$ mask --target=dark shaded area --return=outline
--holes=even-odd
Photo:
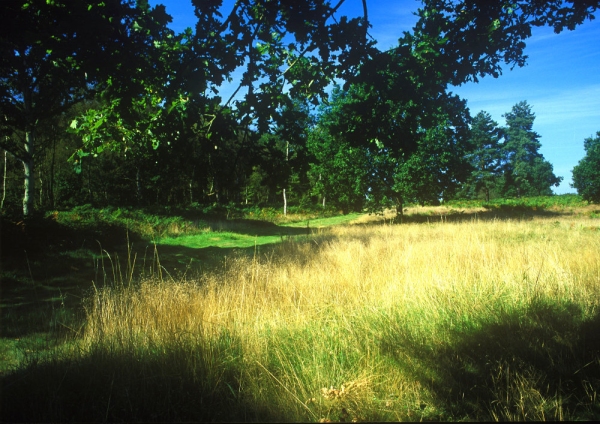
[[[71,225],[65,225],[50,217],[35,217],[27,220],[15,222],[4,218],[1,219],[0,228],[1,232],[0,237],[1,255],[2,261],[17,258],[26,250],[30,255],[42,255],[62,251],[72,250],[86,246],[96,248],[92,245],[98,246],[98,241],[104,248],[111,248],[126,243],[128,236],[131,241],[140,240],[140,236],[128,231],[127,227],[103,222],[96,222],[92,224],[84,225],[75,222]]]
[[[127,259],[127,243],[139,243],[142,238],[123,227],[102,222],[91,225],[70,226],[62,224],[51,218],[34,217],[26,221],[15,222],[2,218],[0,230],[0,296],[2,319],[0,325],[0,334],[4,337],[19,337],[34,333],[55,330],[59,315],[62,327],[74,324],[80,311],[81,300],[92,287],[92,283],[102,284],[106,273],[112,275],[111,264],[105,253]]]
[[[453,417],[474,420],[555,420],[560,418],[559,414],[571,418],[596,420],[600,419],[600,404],[595,397],[600,385],[600,314],[583,321],[581,308],[569,303],[551,304],[540,300],[532,304],[527,310],[506,312],[494,322],[484,323],[480,326],[466,323],[455,325],[454,340],[447,345],[431,340],[419,340],[392,324],[381,339],[381,349],[432,393],[436,402]],[[534,416],[536,405],[532,401],[542,399],[559,398],[562,402],[562,412],[550,404]],[[419,366],[405,362],[407,357],[419,359]]]
[[[98,351],[76,360],[56,358],[49,363],[38,363],[34,360],[27,367],[9,375],[0,377],[2,422],[224,422],[267,421],[280,422],[285,419],[285,415],[254,404],[244,397],[239,378],[241,371],[238,364],[242,364],[239,342],[224,332],[219,339],[209,346],[183,343],[168,347],[165,352],[118,352]]]
[[[231,219],[229,220],[216,220],[202,221],[213,231],[219,231],[224,230],[240,234],[255,236],[286,236],[309,235],[314,231],[308,224],[306,227],[297,227],[279,226],[271,222],[249,219]]]
[[[132,278],[136,281],[144,276],[151,276],[160,270],[165,278],[194,277],[201,273],[222,265],[224,257],[233,253],[251,255],[256,253],[255,248],[226,248],[212,247],[197,249],[180,246],[155,245],[152,241],[128,229],[125,225],[102,222],[79,221],[69,225],[56,221],[52,216],[46,217],[37,216],[26,221],[15,222],[5,218],[1,219],[0,234],[0,336],[13,338],[30,334],[53,330],[58,316],[62,327],[75,325],[81,310],[81,301],[93,287],[126,283]],[[254,236],[280,236],[282,242],[294,236],[311,234],[311,228],[280,227],[270,222],[245,219],[195,219],[189,216],[189,222],[201,228],[208,226],[215,231],[222,230]],[[264,245],[258,248],[264,252],[274,245]]]
[[[137,279],[145,275],[151,275],[160,267],[165,276],[194,278],[198,274],[222,265],[224,257],[234,252],[251,256],[258,252],[255,248],[228,248],[210,247],[201,249],[161,245],[156,248],[152,241],[128,229],[124,221],[120,224],[84,219],[70,223],[58,222],[53,215],[46,217],[39,215],[25,221],[13,221],[4,217],[0,218],[0,301],[1,307],[0,334],[4,337],[17,337],[37,332],[48,331],[49,322],[56,324],[55,317],[59,314],[62,320],[76,320],[82,299],[92,287],[92,283],[97,286],[120,283],[132,276]],[[314,231],[309,222],[306,227],[278,226],[272,222],[241,218],[225,219],[216,215],[199,215],[186,211],[185,216],[186,222],[199,230],[208,226],[213,231],[222,230],[250,236],[278,236],[282,242],[297,236],[309,236]],[[456,210],[444,215],[411,214],[395,219],[396,223],[425,223],[528,219],[539,217],[557,217],[562,213],[537,207],[501,206],[481,212],[467,212]],[[260,252],[271,250],[275,245],[258,246]],[[153,211],[161,218],[172,216],[164,211]],[[364,225],[379,225],[379,221],[373,223]]]
[[[11,228],[2,234],[3,243],[14,243],[21,251],[14,250],[2,256],[3,272],[2,288],[2,337],[18,340],[15,345],[24,356],[26,365],[10,372],[0,373],[0,400],[1,420],[8,422],[88,421],[130,422],[281,421],[287,419],[285,413],[273,411],[266,405],[257,405],[245,398],[239,382],[241,357],[237,341],[225,334],[218,342],[214,352],[203,353],[200,346],[178,345],[151,352],[97,352],[75,359],[52,352],[73,334],[64,324],[76,329],[83,321],[82,298],[92,291],[92,282],[98,287],[122,284],[121,276],[127,278],[130,267],[134,268],[134,281],[144,275],[153,275],[160,268],[164,278],[194,277],[203,272],[221,266],[225,256],[265,254],[280,243],[246,248],[226,248],[212,247],[197,249],[180,246],[157,246],[124,228],[99,225],[82,230],[75,230],[49,219],[31,223],[11,223]],[[258,235],[281,235],[283,242],[289,240],[288,236],[307,234],[307,228],[279,227],[271,223],[247,220],[216,220],[211,222],[216,229],[223,224],[230,231]],[[294,248],[295,243],[284,243],[287,249]],[[51,358],[47,363],[40,358]],[[44,333],[40,339],[35,333]]]

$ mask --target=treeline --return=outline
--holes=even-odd
[[[193,2],[198,20],[196,27],[177,34],[168,28],[171,19],[163,5],[152,8],[144,1],[36,1],[3,1],[0,22],[0,75],[3,118],[0,124],[0,145],[3,155],[2,214],[30,216],[34,210],[67,208],[82,204],[123,206],[235,204],[270,204],[333,207],[346,212],[395,206],[400,213],[405,202],[432,204],[452,198],[485,198],[551,194],[551,187],[561,182],[539,151],[539,136],[533,129],[534,113],[525,101],[506,112],[506,127],[499,127],[485,111],[472,118],[463,100],[448,91],[448,85],[500,74],[502,63],[524,65],[523,42],[531,32],[513,30],[551,24],[557,32],[591,19],[599,4],[558,8],[553,2],[520,5],[424,1],[415,27],[401,36],[396,47],[380,52],[368,34],[367,1],[363,16],[352,18],[336,16],[338,8],[326,1],[238,1],[230,12],[222,10],[221,2]],[[227,83],[236,89],[225,99],[219,93]],[[330,92],[332,81],[344,81]]]
[[[497,198],[550,195],[563,178],[554,176],[552,166],[539,152],[539,135],[531,128],[535,117],[527,102],[518,103],[506,116],[506,127],[499,127],[485,111],[470,119],[466,110],[463,138],[449,139],[442,128],[435,128],[433,133],[406,162],[392,159],[382,144],[367,148],[352,145],[345,132],[334,133],[334,108],[347,106],[348,94],[336,89],[328,106],[322,106],[314,116],[307,110],[297,112],[292,132],[282,128],[263,134],[249,129],[235,133],[214,143],[202,142],[194,137],[177,137],[153,147],[140,145],[137,151],[119,153],[111,151],[90,153],[81,150],[81,135],[67,132],[77,117],[67,119],[37,135],[43,148],[36,158],[37,180],[36,205],[41,209],[59,209],[85,204],[97,206],[144,206],[159,205],[188,206],[212,204],[283,205],[284,201],[304,207],[330,206],[347,212],[393,206],[394,194],[409,203],[436,204],[441,200],[481,198],[487,200]],[[22,172],[20,163],[11,155],[6,155],[4,208],[16,214],[22,195]]]

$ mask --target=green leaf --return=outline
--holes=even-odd
[[[256,44],[256,48],[258,52],[262,55],[268,54],[269,46],[268,44],[264,44],[257,42]]]
[[[99,118],[94,124],[90,130],[90,131],[94,132],[100,128],[104,122],[106,120],[102,118]]]

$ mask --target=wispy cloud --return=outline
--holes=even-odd
[[[600,84],[582,87],[576,90],[563,91],[559,91],[545,95],[534,96],[531,101],[536,103],[537,117],[536,122],[541,125],[554,125],[558,122],[564,122],[572,120],[594,120],[600,127]]]

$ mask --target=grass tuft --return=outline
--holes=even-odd
[[[600,240],[595,232],[588,230],[590,218],[558,216],[547,219],[467,221],[396,225],[367,223],[333,227],[295,238],[289,237],[269,250],[233,251],[216,269],[208,269],[198,277],[178,278],[156,272],[140,280],[133,278],[134,260],[111,274],[117,282],[96,287],[83,302],[84,325],[68,340],[22,362],[2,377],[2,415],[6,421],[319,421],[323,422],[429,420],[567,420],[600,418],[597,390],[600,385]]]

